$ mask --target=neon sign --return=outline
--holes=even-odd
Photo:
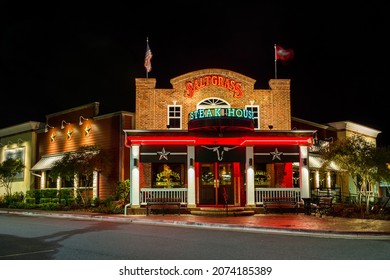
[[[210,108],[208,109],[199,109],[195,111],[190,112],[189,115],[189,120],[203,119],[208,118],[216,118],[225,117],[240,118],[252,120],[254,119],[254,115],[253,111],[244,109],[236,108]]]
[[[192,81],[189,81],[185,83],[186,91],[184,94],[185,97],[189,97],[191,98],[194,94],[194,92],[205,87],[212,86],[216,86],[220,87],[225,88],[233,93],[233,97],[242,97],[243,94],[242,89],[242,83],[226,77],[218,75],[206,75],[201,77],[197,78]]]

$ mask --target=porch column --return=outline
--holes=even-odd
[[[331,189],[331,174],[328,170],[326,173],[326,189],[329,190]]]
[[[309,160],[308,147],[306,146],[300,146],[300,185],[301,197],[302,199],[309,198],[311,197],[310,193],[309,174]]]
[[[77,198],[77,193],[79,186],[79,178],[77,174],[76,174],[73,179],[74,185],[74,197]],[[60,189],[61,188],[60,185],[57,185],[57,189]]]
[[[45,180],[46,182],[47,171],[43,171],[41,172],[40,183],[40,189],[45,189],[46,187]]]
[[[92,183],[93,189],[93,199],[96,199],[98,196],[98,177],[99,173],[96,171],[94,171],[93,174],[93,185]]]
[[[139,161],[140,149],[140,145],[132,145],[130,151],[130,172],[131,176],[130,195],[130,199],[131,207],[134,208],[140,208],[140,184]]]
[[[190,208],[195,208],[196,206],[195,193],[195,146],[187,146],[187,158],[188,174],[187,179],[188,177],[187,202],[187,207]]]
[[[254,150],[253,146],[247,146],[246,149],[246,206],[249,207],[255,207],[255,194],[254,167]]]

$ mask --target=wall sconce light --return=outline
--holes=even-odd
[[[7,146],[11,146],[13,143],[13,142],[9,140],[7,144]]]
[[[80,127],[83,123],[83,120],[88,120],[88,118],[83,118],[85,117],[81,116],[79,118],[79,125]]]
[[[307,162],[307,158],[303,158],[302,161],[303,166],[307,166],[308,160]]]
[[[19,146],[25,141],[23,139],[19,138],[18,137],[17,144]]]
[[[324,140],[329,142],[332,143],[333,143],[333,137],[327,137],[329,138],[325,138]]]
[[[62,120],[61,127],[61,129],[64,129],[65,127],[65,125],[69,125],[71,123],[69,123],[64,120]]]
[[[273,129],[273,125],[268,125],[268,127],[271,131]]]
[[[194,165],[194,159],[192,158],[191,157],[189,163],[190,167],[193,167]]]
[[[138,167],[138,158],[134,158],[133,160],[135,168],[136,167]]]
[[[319,143],[317,134],[316,132],[313,139],[314,141],[314,145],[318,145],[318,143]]]
[[[45,127],[45,133],[47,133],[50,128],[55,128],[53,127],[48,124],[46,124]]]
[[[248,163],[251,168],[253,165],[253,158],[249,158],[249,163]]]

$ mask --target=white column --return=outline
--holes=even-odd
[[[41,173],[40,182],[40,189],[44,189],[46,188],[46,184],[45,184],[47,173],[46,171],[42,171]]]
[[[246,149],[246,206],[249,207],[255,207],[255,190],[254,169],[254,150],[253,146],[247,146]],[[252,165],[250,167],[250,160]]]
[[[130,195],[130,199],[131,207],[134,208],[139,208],[140,206],[140,178],[139,169],[140,149],[140,145],[132,145],[130,151],[130,166],[131,178]]]
[[[326,173],[326,189],[331,189],[331,174],[328,170]]]
[[[76,173],[73,180],[74,182],[74,195],[76,199],[77,197],[77,192],[79,187],[79,183],[78,176]]]
[[[195,181],[195,147],[193,146],[187,146],[187,155],[188,177],[187,175],[188,180],[187,199],[187,206],[188,208],[192,208],[196,207],[196,201],[195,196],[196,198]],[[191,163],[191,158],[192,160],[192,166],[190,165]]]
[[[96,171],[94,171],[93,174],[93,185],[92,183],[93,189],[93,199],[94,199],[98,197],[98,183],[97,185],[98,179],[98,174],[100,174]]]
[[[311,197],[310,193],[309,174],[309,160],[308,147],[306,146],[300,146],[300,181],[301,183],[300,187],[301,193],[301,198],[309,198]]]
[[[315,176],[314,180],[315,179],[314,183],[314,187],[315,189],[319,189],[320,187],[320,174],[319,170],[315,170]]]

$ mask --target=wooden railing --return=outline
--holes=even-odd
[[[264,198],[271,199],[275,198],[275,199],[283,197],[284,198],[288,198],[297,202],[300,202],[301,199],[300,190],[299,188],[256,188],[255,191],[255,204],[258,205],[263,205]]]
[[[173,188],[169,189],[165,188],[141,188],[140,191],[140,205],[146,205],[149,200],[152,199],[155,201],[176,201],[180,201],[182,205],[188,204],[187,203],[187,188]]]

